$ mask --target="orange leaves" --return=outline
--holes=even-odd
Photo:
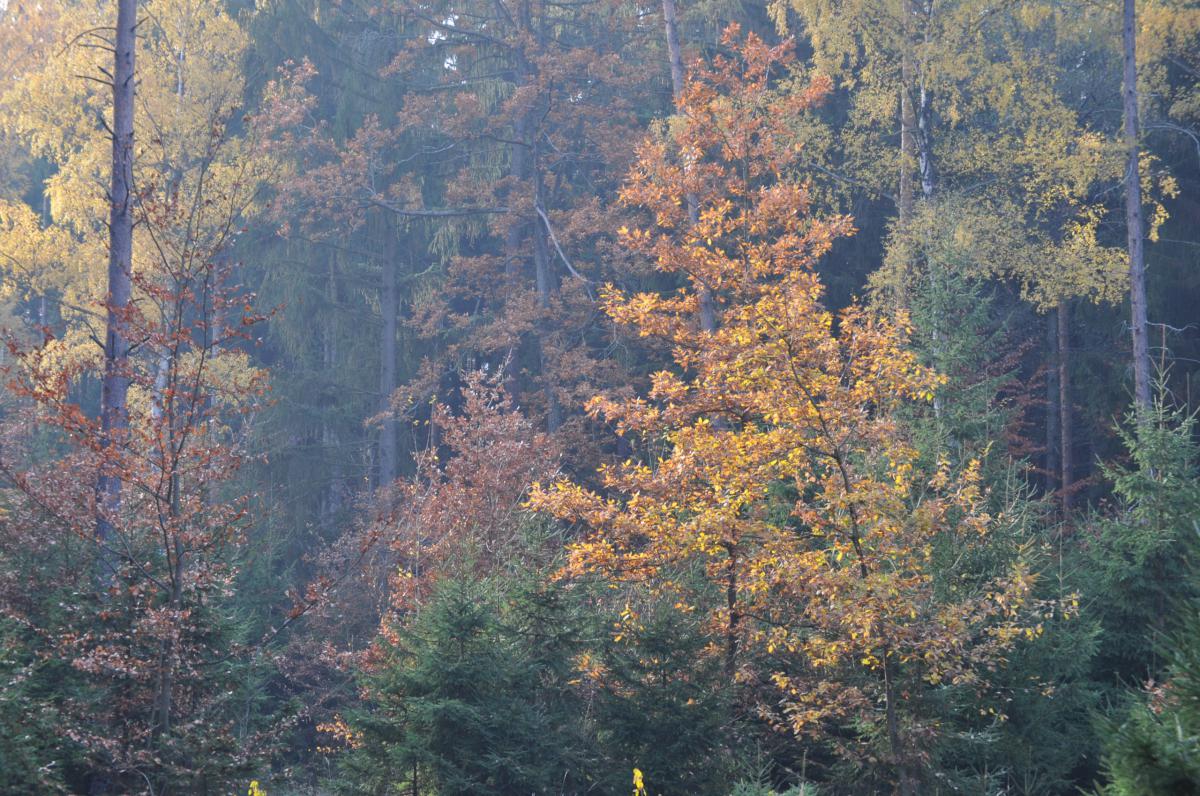
[[[1024,633],[1018,622],[1031,581],[1019,572],[990,585],[987,596],[944,597],[935,586],[933,551],[950,540],[964,549],[980,543],[990,528],[976,464],[956,473],[943,463],[930,478],[918,476],[917,452],[896,417],[896,408],[929,399],[944,381],[908,350],[909,320],[902,313],[887,319],[856,305],[835,316],[822,305],[823,287],[812,266],[838,238],[854,232],[850,218],[811,216],[806,184],[789,177],[797,148],[782,117],[789,108],[806,108],[829,89],[826,80],[776,106],[770,76],[784,66],[784,55],[751,38],[734,58],[697,68],[683,96],[684,114],[672,126],[673,140],[657,139],[643,147],[621,198],[646,210],[654,223],[621,232],[622,242],[666,271],[688,279],[677,293],[625,295],[606,288],[603,307],[614,320],[671,343],[676,368],[654,374],[647,399],[593,399],[588,408],[663,454],[602,469],[605,498],[565,481],[533,492],[531,506],[588,526],[591,534],[573,546],[567,574],[601,573],[616,581],[632,576],[651,580],[666,569],[696,565],[713,589],[687,595],[686,603],[707,612],[708,626],[729,657],[745,642],[792,661],[806,679],[777,673],[793,729],[807,733],[827,719],[854,716],[869,721],[882,694],[881,671],[904,671],[911,682],[972,681],[975,666]],[[700,288],[708,289],[720,314],[716,331],[702,331],[695,319]],[[690,191],[699,199],[694,222],[680,209]]]
[[[436,449],[417,456],[417,472],[411,480],[397,483],[381,502],[381,513],[358,535],[369,548],[385,545],[388,550],[369,550],[378,560],[364,561],[369,566],[390,566],[391,572],[371,574],[389,579],[391,611],[385,620],[394,622],[420,603],[434,581],[464,566],[482,572],[496,565],[513,549],[526,516],[523,503],[528,485],[554,476],[558,465],[558,449],[546,434],[536,432],[530,422],[515,410],[498,377],[477,372],[464,375],[462,411],[452,414],[443,404],[435,404],[431,421],[440,431],[442,447],[449,453],[444,462]],[[578,489],[563,495],[566,513],[574,511],[599,519],[590,496]],[[366,551],[357,554],[363,559],[369,558]]]

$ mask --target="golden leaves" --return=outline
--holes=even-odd
[[[957,473],[945,462],[921,485],[916,452],[895,419],[895,408],[929,400],[945,379],[919,363],[907,346],[911,325],[903,312],[889,319],[856,305],[835,316],[822,306],[823,288],[812,266],[836,238],[853,231],[849,218],[810,215],[805,184],[786,177],[796,147],[746,95],[763,90],[759,71],[770,59],[753,41],[739,60],[699,73],[686,93],[688,116],[673,128],[679,151],[695,153],[687,168],[663,166],[664,145],[645,146],[623,194],[629,204],[642,204],[656,223],[647,230],[621,230],[622,241],[663,269],[690,278],[687,288],[671,294],[603,292],[604,309],[613,319],[672,342],[675,368],[654,374],[647,399],[593,398],[588,411],[667,450],[655,460],[630,460],[601,469],[605,497],[565,480],[533,491],[530,506],[587,526],[590,534],[572,546],[565,576],[590,573],[657,584],[672,567],[696,565],[726,600],[715,604],[696,592],[680,602],[706,614],[709,631],[797,657],[815,674],[802,685],[776,674],[794,729],[807,732],[825,719],[869,705],[878,670],[893,659],[926,681],[969,680],[979,658],[1025,634],[1017,620],[1031,581],[1024,574],[992,584],[988,598],[947,599],[934,592],[932,550],[950,536],[964,547],[980,544],[990,530],[976,462]],[[702,285],[720,309],[715,331],[700,330],[695,318]],[[700,195],[695,225],[676,209],[693,189]],[[636,626],[636,613],[628,608],[613,631],[622,640]]]

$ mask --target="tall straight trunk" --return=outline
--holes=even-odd
[[[135,63],[137,0],[117,0],[117,16],[115,36],[115,61],[113,75],[112,154],[110,196],[109,249],[106,328],[100,414],[101,433],[99,444],[102,458],[95,488],[95,535],[100,551],[100,581],[105,586],[111,581],[115,564],[108,547],[114,520],[120,508],[122,485],[116,454],[128,431],[129,342],[126,328],[132,295],[133,184]]]
[[[550,269],[550,246],[546,242],[546,228],[534,222],[533,228],[533,252],[534,280],[538,289],[538,308],[541,312],[541,316],[538,320],[538,334],[534,343],[538,351],[538,365],[541,370],[542,388],[546,401],[546,430],[553,432],[563,425],[563,410],[558,401],[558,395],[554,389],[554,380],[546,368],[546,325],[550,319],[550,296],[553,290]],[[540,189],[541,175],[534,178]],[[540,195],[536,202],[541,203]]]
[[[900,131],[896,202],[898,231],[905,232],[910,226],[915,205],[913,182],[913,168],[916,161],[916,148],[915,144],[916,118],[913,108],[911,88],[913,71],[912,62],[911,31],[913,13],[911,4],[913,0],[899,0],[901,21],[902,43],[900,56],[899,119]],[[910,261],[896,277],[892,287],[898,307],[910,307],[909,284],[914,264]]]
[[[885,719],[890,753],[897,777],[897,786],[896,793],[900,796],[917,796],[912,770],[905,759],[906,751],[903,746],[899,724],[895,675],[895,663],[893,662],[890,649],[885,649],[883,657],[883,670],[885,705]]]
[[[685,74],[682,57],[682,50],[678,27],[677,10],[674,0],[662,0],[665,33],[672,83],[673,101],[678,112],[684,88]],[[717,329],[715,302],[707,285],[698,284],[699,321],[702,330],[711,333]],[[694,227],[699,222],[699,210],[698,197],[690,192],[685,196],[690,226]]]
[[[532,109],[519,114],[514,121],[509,150],[509,173],[513,187],[509,189],[510,193],[518,191],[529,176],[530,145],[528,140],[530,132]],[[504,253],[504,273],[506,282],[511,286],[515,285],[521,273],[523,260],[522,247],[528,223],[519,213],[511,213],[505,234]],[[504,387],[514,403],[519,402],[520,380],[516,377],[519,370],[517,361],[519,345],[512,345],[508,350],[504,367]],[[526,86],[529,80],[530,67],[521,48],[514,50],[514,88],[518,92]],[[532,24],[530,3],[522,2],[517,5],[517,26],[523,32],[530,33]]]
[[[154,713],[152,721],[152,737],[156,742],[170,731],[173,702],[175,651],[173,639],[169,636],[160,643],[159,668],[154,701]],[[169,549],[165,549],[171,562],[171,578],[170,607],[178,615],[183,609],[183,582],[185,570],[185,552],[182,538],[176,533]],[[167,497],[170,522],[175,524],[179,515],[179,476],[176,463],[172,465]]]
[[[916,43],[913,26],[915,20],[921,20],[921,38],[928,46],[933,9],[931,0],[902,0],[902,34],[900,108],[900,166],[897,206],[900,226],[904,226],[910,219],[915,203],[914,175],[919,182],[922,199],[930,199],[935,191],[936,181],[933,147],[933,130],[932,93],[928,85],[926,70],[913,62]]]
[[[391,408],[392,396],[397,387],[397,370],[396,366],[398,321],[397,262],[397,241],[392,222],[388,219],[381,223],[382,249],[380,297],[381,315],[380,346],[380,372],[379,383],[381,420],[379,432],[378,457],[378,486],[387,487],[395,480],[397,472],[397,446],[396,421]]]
[[[344,473],[339,434],[323,411],[321,421],[322,447],[326,455],[332,460],[327,487],[328,491],[320,515],[323,524],[332,521],[341,510],[345,493]],[[329,261],[326,291],[326,301],[331,310],[322,329],[323,339],[322,359],[324,372],[331,374],[339,363],[338,336],[339,330],[337,309],[339,302],[338,279],[338,254],[335,249]]]
[[[899,226],[903,230],[910,223],[914,206],[914,195],[912,173],[912,166],[916,159],[915,135],[916,119],[909,94],[910,76],[911,69],[908,52],[902,54],[902,78],[900,118],[900,161],[897,209]]]
[[[681,42],[678,30],[677,10],[674,0],[662,0],[664,23],[674,102],[678,105],[684,85],[685,76],[682,58]]]
[[[1060,461],[1058,453],[1060,444],[1060,401],[1057,358],[1058,354],[1058,335],[1057,312],[1046,314],[1046,397],[1045,456],[1044,460],[1045,494],[1049,495],[1055,492],[1059,483]]]
[[[915,109],[916,132],[917,166],[923,199],[928,200],[933,196],[936,186],[936,170],[933,147],[934,143],[933,122],[933,98],[932,91],[928,84],[928,68],[924,65],[919,71],[918,81],[916,86],[917,102]],[[913,9],[913,16],[920,14],[922,25],[922,38],[925,51],[929,50],[933,8],[933,0],[921,0],[921,6]]]
[[[918,88],[917,127],[918,171],[923,199],[928,200],[933,196],[936,185],[935,163],[933,149],[932,94],[922,79],[922,85]]]
[[[739,587],[737,574],[738,560],[738,549],[733,545],[727,545],[728,565],[726,576],[726,597],[728,617],[726,635],[726,646],[725,675],[729,683],[733,683],[737,668],[737,660],[739,652],[739,634],[740,614],[738,610]]]
[[[521,247],[526,224],[519,214],[513,214],[505,234],[504,253],[504,275],[507,283],[512,284],[516,282],[521,270]],[[515,185],[519,185],[525,178],[526,173],[527,147],[525,141],[528,125],[527,114],[521,114],[514,124],[513,141],[509,146],[510,154],[509,173]],[[506,356],[505,369],[503,378],[506,391],[514,402],[519,401],[519,381],[517,377],[518,368],[515,359],[517,355],[515,346],[510,348]],[[524,71],[518,70],[518,86],[523,85]]]
[[[925,70],[921,70],[916,88],[916,103],[913,109],[916,125],[913,144],[917,159],[916,163],[922,202],[929,203],[936,189],[933,146],[932,96],[927,87]],[[946,287],[942,281],[944,265],[935,260],[926,259],[934,302],[944,301]],[[940,325],[943,321],[935,303],[930,331],[932,353],[935,361],[939,361],[944,350]],[[944,407],[941,391],[934,391],[932,406],[935,418],[941,421]],[[928,44],[929,16],[932,12],[931,1],[927,0],[922,9],[924,17],[924,37]],[[918,12],[914,5],[914,15]]]
[[[1064,521],[1069,521],[1072,506],[1073,468],[1072,448],[1073,444],[1072,407],[1070,381],[1070,323],[1069,304],[1063,300],[1057,307],[1057,379],[1059,394],[1058,404],[1060,415],[1059,421],[1060,437],[1060,496],[1062,512]]]
[[[1136,0],[1123,0],[1123,41],[1124,63],[1123,86],[1124,142],[1127,154],[1125,202],[1131,302],[1131,324],[1135,389],[1134,394],[1136,411],[1140,422],[1148,413],[1151,403],[1150,372],[1142,206],[1139,165],[1139,106],[1137,84],[1136,27]]]
[[[515,185],[520,185],[527,177],[528,145],[526,141],[529,124],[528,114],[521,114],[514,123],[513,140],[510,146],[509,174]],[[526,223],[518,214],[513,214],[511,221],[505,233],[504,264],[505,276],[509,279],[515,279],[520,272],[521,249]],[[518,87],[524,86],[524,69],[518,71]]]

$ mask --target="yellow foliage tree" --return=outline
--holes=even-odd
[[[230,247],[256,208],[257,194],[274,173],[273,161],[253,137],[229,132],[245,92],[241,68],[248,40],[221,0],[150,0],[137,4],[135,72],[127,54],[134,45],[132,4],[121,2],[115,28],[108,1],[62,0],[48,3],[37,27],[22,27],[22,8],[0,11],[0,35],[24,48],[0,89],[4,135],[49,167],[40,209],[13,197],[0,202],[0,282],[6,302],[48,308],[31,319],[36,342],[9,341],[14,358],[4,371],[16,408],[6,413],[0,469],[16,491],[5,555],[37,561],[21,600],[6,595],[5,609],[27,604],[51,655],[69,662],[99,697],[82,711],[63,711],[64,735],[82,748],[94,792],[126,792],[146,786],[156,793],[219,787],[243,754],[223,713],[232,684],[227,672],[243,651],[218,642],[228,630],[218,605],[233,593],[247,513],[245,499],[223,500],[222,489],[245,459],[244,435],[266,389],[264,374],[247,355],[249,330],[258,320],[251,296],[238,289]],[[71,613],[40,616],[40,576],[74,595]],[[41,547],[81,544],[83,555],[48,578],[41,568]],[[52,429],[63,450],[50,456],[29,443],[33,429]],[[130,92],[136,105],[131,180],[126,171]],[[104,369],[100,420],[85,412],[86,402]],[[108,376],[128,385],[128,415],[125,386],[109,391]],[[206,763],[200,770],[190,762],[200,748]]]
[[[729,676],[741,682],[756,679],[744,651],[747,644],[778,662],[773,678],[783,695],[782,724],[832,741],[831,725],[875,727],[900,790],[914,793],[922,733],[916,694],[923,684],[973,684],[1026,629],[1021,618],[1029,608],[1032,577],[1017,556],[999,578],[971,580],[964,564],[1001,522],[987,513],[975,466],[958,473],[943,464],[930,480],[916,477],[916,453],[894,415],[898,406],[930,400],[941,380],[908,350],[905,315],[887,320],[855,305],[836,316],[822,306],[822,285],[812,266],[837,239],[853,232],[850,218],[811,215],[809,186],[791,175],[804,150],[789,134],[789,116],[806,111],[826,93],[829,83],[817,78],[803,91],[775,97],[770,82],[787,68],[786,47],[772,49],[751,36],[736,57],[697,71],[682,93],[672,143],[661,137],[643,144],[622,199],[649,212],[646,227],[620,230],[627,245],[685,284],[670,294],[604,292],[604,309],[615,321],[670,343],[676,368],[655,374],[649,396],[633,400],[593,399],[589,411],[664,452],[603,469],[604,496],[567,481],[534,490],[531,505],[587,527],[590,533],[571,548],[567,575],[591,573],[641,584],[676,600],[678,610],[706,612],[715,655],[723,655]],[[707,287],[721,310],[719,329],[708,333],[695,322],[700,285]],[[692,589],[678,573],[700,566],[707,585]],[[684,198],[697,196],[698,222],[689,223]],[[669,144],[683,157],[666,157]],[[941,551],[958,551],[948,564]]]
[[[111,160],[111,91],[103,78],[111,69],[111,50],[104,37],[112,25],[110,4],[96,0],[61,0],[38,7],[35,20],[21,3],[6,9],[0,32],[18,55],[0,88],[0,115],[6,136],[32,157],[46,160],[54,171],[43,186],[44,210],[0,194],[0,270],[6,297],[55,303],[54,311],[37,319],[43,325],[52,315],[57,339],[52,349],[63,360],[87,368],[99,368],[101,351],[92,341],[103,337],[106,249],[109,202],[106,191]],[[255,208],[255,199],[275,166],[251,137],[231,135],[227,128],[244,101],[242,65],[249,38],[218,0],[150,0],[140,5],[134,167],[136,197],[133,266],[136,306],[143,312],[171,311],[155,305],[154,290],[197,272],[228,247]],[[134,400],[147,410],[146,396]]]
[[[896,242],[875,285],[896,289],[925,277],[925,246],[944,248],[948,240],[955,245],[955,268],[968,276],[1014,278],[1035,308],[1045,311],[1074,296],[1108,302],[1120,301],[1128,284],[1122,248],[1106,245],[1096,234],[1109,213],[1103,194],[1123,178],[1122,154],[1114,131],[1090,126],[1078,109],[1077,95],[1091,91],[1073,81],[1079,62],[1101,69],[1110,43],[1096,41],[1098,30],[1117,30],[1107,11],[1041,3],[995,6],[973,0],[854,0],[849,5],[821,0],[778,0],[770,6],[781,29],[799,21],[814,46],[813,65],[831,74],[849,98],[848,118],[834,127],[809,120],[810,135],[821,145],[810,150],[810,164],[832,179],[821,179],[833,200],[863,192],[892,199],[897,207]],[[1154,196],[1170,195],[1174,186],[1146,164],[1145,179],[1155,184]],[[1164,220],[1160,203],[1154,216]]]

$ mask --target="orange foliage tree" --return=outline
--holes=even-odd
[[[415,473],[380,490],[369,502],[369,514],[357,528],[326,550],[319,563],[322,574],[310,585],[304,599],[297,604],[317,607],[315,621],[329,623],[329,638],[344,637],[353,647],[355,636],[381,634],[377,640],[395,642],[395,634],[421,607],[438,581],[449,576],[485,577],[533,551],[525,538],[532,517],[524,505],[531,483],[557,475],[561,450],[551,434],[538,431],[531,420],[518,411],[502,385],[505,373],[464,372],[460,394],[453,398],[457,411],[441,400],[432,401],[429,446],[415,454]]]
[[[645,142],[621,197],[626,204],[647,211],[645,226],[620,231],[628,246],[680,281],[674,292],[625,294],[609,287],[604,294],[604,309],[615,321],[670,343],[675,367],[655,374],[649,395],[634,400],[592,399],[589,411],[616,424],[617,433],[643,440],[647,456],[602,469],[604,495],[565,480],[535,490],[530,505],[586,526],[591,533],[571,547],[567,575],[589,573],[640,584],[674,601],[678,610],[705,612],[713,655],[721,655],[734,682],[772,681],[782,694],[782,712],[762,709],[798,733],[814,735],[853,751],[846,738],[883,738],[890,769],[902,792],[914,792],[923,734],[914,699],[922,684],[973,684],[1025,630],[1032,577],[1016,555],[995,576],[972,578],[966,564],[1000,524],[987,513],[975,465],[957,473],[943,463],[931,478],[918,475],[917,452],[895,417],[897,407],[930,399],[942,380],[907,349],[908,324],[903,314],[888,320],[855,305],[835,315],[825,308],[815,262],[853,228],[849,217],[815,217],[806,185],[792,171],[803,147],[789,132],[789,120],[821,100],[830,84],[819,76],[801,86],[789,66],[790,43],[772,48],[751,35],[739,49],[733,28],[723,42],[737,54],[694,69],[669,132]],[[717,304],[719,327],[706,333],[695,322],[701,288],[707,288]],[[684,198],[691,194],[700,202],[699,222],[689,224]],[[960,554],[935,576],[934,561],[951,548]],[[699,566],[706,575],[698,586],[678,574]],[[760,672],[745,652],[752,648],[769,665]],[[853,725],[864,732],[826,731]]]
[[[549,434],[537,431],[530,420],[517,411],[497,379],[477,371],[465,375],[461,409],[456,413],[440,402],[434,404],[431,422],[436,428],[443,451],[431,448],[417,455],[415,477],[398,483],[383,504],[391,507],[375,524],[386,529],[387,545],[392,555],[390,609],[384,626],[401,621],[420,604],[435,581],[455,572],[482,576],[502,565],[520,545],[520,536],[530,520],[523,503],[531,482],[555,475],[560,453]]]
[[[139,263],[131,276],[135,296],[120,317],[133,349],[120,373],[130,384],[129,425],[112,439],[92,409],[94,377],[102,369],[102,351],[68,346],[70,332],[38,325],[39,341],[29,345],[21,334],[6,333],[9,359],[2,370],[8,390],[0,433],[0,617],[23,630],[37,672],[51,671],[65,694],[57,713],[63,746],[79,756],[78,769],[65,774],[92,792],[204,792],[229,786],[248,771],[269,742],[270,733],[242,718],[238,702],[257,651],[243,636],[232,602],[245,556],[251,495],[232,494],[233,477],[250,455],[246,443],[253,417],[266,403],[267,375],[249,361],[256,326],[266,318],[252,309],[255,297],[235,281],[239,268],[229,252],[261,175],[248,167],[224,173],[214,153],[236,145],[219,119],[208,124],[207,158],[182,185],[142,185],[138,197]],[[120,479],[122,499],[104,511],[110,527],[103,537],[95,535],[98,473]],[[77,310],[87,319],[103,317],[107,301]]]

